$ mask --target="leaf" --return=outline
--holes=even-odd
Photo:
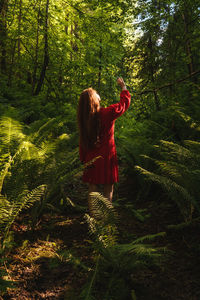
[[[9,203],[4,197],[4,205],[0,206],[0,210],[1,224],[0,229],[1,227],[1,231],[4,231],[4,235],[5,237],[8,233],[11,226],[20,212],[24,209],[30,208],[33,204],[34,202],[39,201],[44,194],[45,192],[46,187],[45,185],[41,185],[29,192],[24,191],[21,195],[19,195],[15,202],[11,203]]]
[[[136,295],[134,290],[131,290],[131,294],[132,300],[137,300]]]

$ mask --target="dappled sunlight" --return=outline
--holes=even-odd
[[[101,0],[1,0],[0,9],[0,298],[7,300],[125,300],[129,299],[136,300],[195,300],[200,299],[199,275],[200,271],[199,241],[200,211],[200,45],[199,0],[154,1],[150,0]],[[89,98],[80,97],[84,91],[94,91]],[[80,110],[80,98],[83,105]]]

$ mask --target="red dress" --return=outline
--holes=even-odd
[[[123,90],[120,95],[120,102],[109,106],[106,108],[100,108],[100,143],[95,147],[85,152],[83,148],[80,144],[79,146],[80,160],[85,163],[86,163],[94,159],[95,161],[87,167],[85,169],[83,175],[83,181],[93,184],[110,184],[118,181],[118,166],[116,148],[114,138],[114,130],[115,120],[123,114],[129,107],[131,98],[130,94],[128,90]],[[98,156],[99,158],[95,160]]]

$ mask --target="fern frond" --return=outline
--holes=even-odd
[[[140,243],[146,241],[152,241],[159,237],[164,237],[166,234],[166,232],[159,232],[159,233],[148,235],[146,235],[142,237],[138,238],[131,243],[134,244]]]
[[[177,160],[184,159],[182,158],[189,159],[192,157],[192,154],[190,150],[182,146],[175,143],[163,140],[160,140],[160,146],[156,145],[157,148],[160,148],[161,151],[165,153],[165,155],[170,156],[168,157],[173,157]]]
[[[0,173],[0,194],[1,194],[3,186],[4,180],[8,173],[9,173],[9,169],[11,165],[12,161],[13,163],[13,159],[9,154],[8,159],[7,163],[6,161],[5,163],[4,167],[3,165],[1,170]]]
[[[1,153],[0,151],[0,170],[2,170],[3,169],[5,164],[9,159],[10,156],[9,153]]]
[[[86,215],[86,219],[88,223],[90,231],[96,238],[96,247],[94,243],[94,246],[98,249],[102,249],[110,246],[115,244],[117,239],[117,234],[118,234],[116,226],[117,216],[117,215],[113,207],[111,202],[106,198],[101,195],[101,194],[97,192],[94,192],[89,194],[89,205],[91,213],[93,217]]]
[[[155,165],[159,167],[160,171],[164,174],[168,175],[174,178],[178,178],[182,177],[182,172],[185,172],[190,173],[189,167],[188,169],[186,166],[186,165],[175,162],[172,160],[167,160],[169,161],[163,160],[158,160],[154,158],[150,157],[146,155],[141,155],[141,157],[142,157],[148,160],[148,161],[152,161]]]
[[[170,193],[171,189],[175,189],[175,190],[180,192],[183,196],[189,200],[191,200],[191,196],[189,194],[184,188],[180,186],[170,179],[168,178],[154,173],[146,170],[139,166],[135,166],[135,169],[147,177],[147,179],[151,180],[160,184],[168,191],[169,191]]]
[[[195,141],[191,140],[184,140],[184,144],[190,148],[190,150],[194,151],[195,155],[196,154],[199,159],[200,159],[200,142]]]
[[[117,245],[118,250],[120,250],[122,255],[125,255],[125,253],[130,254],[130,255],[133,254],[138,258],[139,257],[145,258],[143,257],[148,257],[148,260],[150,257],[153,258],[156,256],[156,257],[160,257],[161,255],[157,250],[150,245],[143,244],[139,243],[132,243],[128,244],[122,245]]]
[[[20,212],[24,209],[30,208],[33,204],[35,202],[40,200],[45,191],[46,187],[45,185],[41,185],[30,192],[28,192],[24,195],[25,194],[19,195],[19,196],[16,200],[16,201],[9,205],[7,201],[6,203],[6,207],[4,206],[0,206],[0,213],[1,217],[4,213],[4,218],[1,219],[1,227],[0,225],[2,232],[4,229],[4,235],[6,236],[11,226]],[[6,208],[8,212],[6,216],[5,214],[5,210]]]
[[[47,156],[52,153],[53,153],[56,147],[56,146],[55,142],[44,141],[46,142],[42,142],[38,148],[38,155],[39,157],[43,157]]]
[[[134,242],[127,244],[116,244],[111,247],[106,248],[102,251],[102,255],[105,261],[105,265],[111,266],[117,271],[122,272],[126,272],[130,270],[135,270],[139,267],[146,265],[159,264],[163,253],[167,250],[164,248],[155,248],[151,245],[138,242],[134,241]]]
[[[17,151],[16,152],[13,156],[13,160],[20,155],[20,160],[27,160],[34,159],[38,158],[38,150],[35,145],[30,142],[31,141],[26,141],[24,140],[19,146]]]
[[[177,204],[184,217],[186,217],[185,214],[185,208],[187,211],[190,202],[191,203],[198,209],[199,213],[200,212],[200,208],[198,202],[194,198],[187,190],[187,189],[182,186],[178,184],[174,181],[164,176],[158,175],[152,172],[146,170],[136,165],[135,169],[145,176],[146,176],[146,178],[159,184],[166,190],[175,201]],[[183,199],[185,199],[188,205],[186,206],[184,202],[183,203]]]
[[[39,146],[42,142],[44,140],[49,136],[49,132],[53,125],[57,122],[56,118],[52,118],[50,119],[38,129],[39,130],[32,135],[32,139],[33,143]]]
[[[2,117],[0,120],[0,138],[3,145],[9,147],[11,146],[11,142],[15,141],[18,142],[24,138],[24,134],[22,132],[22,125],[17,121],[7,117]]]
[[[9,217],[10,211],[10,207],[11,207],[10,203],[5,196],[1,195],[0,196],[0,224],[3,224],[5,220],[7,220]]]
[[[113,225],[108,224],[106,225],[101,223],[103,222],[99,221],[98,221],[86,214],[85,217],[87,222],[89,226],[90,233],[92,233],[94,240],[93,246],[98,252],[102,253],[104,250],[104,249],[113,245],[116,244],[117,240],[118,231],[117,230],[116,225],[112,224]]]
[[[89,200],[91,203],[92,214],[95,219],[100,220],[102,221],[104,225],[109,224],[114,224],[116,221],[116,213],[112,205],[112,204],[107,198],[103,197],[100,193],[96,192],[93,192],[89,194]]]
[[[197,126],[199,125],[195,122],[194,121],[191,117],[192,116],[187,115],[187,114],[180,110],[176,110],[177,115],[188,125],[191,129],[199,127]]]
[[[181,179],[182,182],[183,175],[183,173],[186,178],[187,174],[189,176],[191,176],[192,172],[191,167],[190,169],[187,165],[179,163],[172,161],[161,161],[155,160],[156,163],[159,167],[163,175],[164,175],[168,176],[177,180],[177,179]]]

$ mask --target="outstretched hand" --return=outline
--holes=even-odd
[[[117,83],[118,83],[122,90],[126,90],[126,86],[124,81],[122,77],[120,77],[117,79]]]

